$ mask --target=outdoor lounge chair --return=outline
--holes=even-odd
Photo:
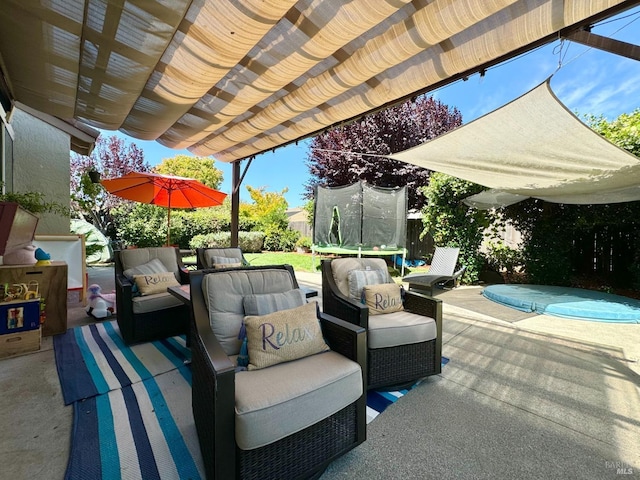
[[[363,442],[366,437],[366,379],[363,373],[366,363],[365,330],[359,327],[318,312],[315,302],[306,303],[289,265],[200,270],[191,273],[191,295],[194,323],[192,343],[192,399],[193,413],[207,478],[216,479],[250,478],[254,479],[317,478],[331,461]],[[295,328],[315,328],[313,338],[323,338],[331,349],[258,369],[250,369],[265,343],[263,330],[262,339],[252,344],[250,330],[275,325],[275,333],[289,332],[285,336],[295,338]],[[243,343],[237,336],[242,325],[247,328],[249,370],[239,371],[237,366]],[[287,317],[286,328],[273,319],[274,315]],[[269,313],[269,320],[260,324],[261,315]],[[290,307],[299,304],[293,317]],[[276,338],[276,334],[266,337],[268,342]],[[298,316],[298,309],[302,309],[307,313]]]
[[[205,269],[216,268],[216,266],[228,268],[228,264],[235,266],[248,266],[249,264],[245,258],[241,249],[236,247],[230,248],[200,248],[196,249],[197,267],[198,270]]]
[[[444,285],[451,282],[455,285],[460,276],[464,273],[466,266],[455,271],[459,254],[459,248],[449,247],[436,247],[429,270],[425,273],[415,273],[408,275],[403,278],[403,282],[409,283],[409,290],[420,292],[433,296],[433,286],[441,284]]]
[[[183,264],[179,249],[174,247],[160,247],[156,248],[139,248],[114,251],[117,316],[118,325],[125,343],[129,344],[166,338],[177,335],[188,333],[190,312],[188,306],[167,292],[167,285],[189,283],[188,273]],[[142,292],[137,284],[145,279],[136,280],[136,276],[147,276],[154,287]]]
[[[361,301],[362,292],[366,286],[371,290],[372,281],[367,281],[367,277],[374,276],[376,284],[388,288],[394,287],[400,292],[400,288],[389,275],[385,260],[378,258],[339,258],[322,262],[322,291],[324,312],[365,328],[367,332],[367,383],[369,389],[379,389],[396,390],[407,386],[424,377],[441,372],[442,320],[442,302],[418,293],[405,292],[401,311],[370,315],[370,308]]]

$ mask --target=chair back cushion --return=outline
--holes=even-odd
[[[238,248],[212,248],[204,250],[204,257],[206,268],[220,268],[234,266],[241,266],[243,259],[242,251]],[[222,265],[224,264],[233,264],[231,265]],[[239,263],[241,265],[235,265]]]
[[[210,273],[203,277],[202,286],[204,298],[208,308],[210,325],[219,342],[227,355],[236,355],[240,352],[241,341],[238,336],[245,315],[244,304],[244,296],[256,294],[266,294],[287,292],[295,288],[294,279],[287,269],[260,269],[258,270],[230,270]]]
[[[180,281],[179,267],[177,261],[175,248],[171,247],[156,247],[152,248],[140,248],[123,250],[119,253],[124,275],[133,280],[134,275],[152,274],[166,272],[172,272],[178,281]]]
[[[243,300],[244,312],[246,316],[257,316],[266,315],[281,310],[285,310],[299,307],[306,304],[306,297],[303,291],[299,288],[280,293],[260,294],[254,294],[246,295]]]
[[[337,287],[342,294],[359,302],[362,289],[367,282],[376,283],[389,283],[393,281],[388,271],[385,261],[379,258],[339,258],[331,261],[331,266],[333,277]],[[354,271],[375,271],[375,273],[350,273]],[[352,280],[351,283],[352,287],[350,292],[350,275]]]

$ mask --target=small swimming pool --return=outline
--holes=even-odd
[[[486,298],[504,305],[523,311],[576,319],[617,323],[640,323],[640,301],[626,297],[595,291],[577,288],[537,285],[507,284],[509,285],[492,285],[485,288],[482,293]]]

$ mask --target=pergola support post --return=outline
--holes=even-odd
[[[238,235],[239,231],[239,213],[240,191],[240,187],[245,176],[251,164],[254,157],[250,157],[244,171],[240,175],[240,160],[232,163],[232,180],[231,213],[231,247],[239,247],[239,239]]]
[[[238,230],[239,232],[239,211],[240,185],[242,180],[240,176],[240,162],[238,161],[232,163],[232,184],[231,207],[231,247],[238,247],[239,241]]]

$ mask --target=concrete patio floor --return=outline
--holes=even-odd
[[[444,301],[443,355],[451,359],[439,376],[429,377],[367,426],[368,441],[331,464],[322,479],[388,479],[393,478],[474,479],[523,479],[582,478],[587,479],[640,478],[640,325],[606,324],[527,314],[496,304],[480,296],[480,287],[463,287],[434,293]],[[0,361],[0,479],[63,479],[68,457],[73,409],[63,405],[50,336],[44,338],[41,351]],[[90,283],[98,282],[106,293],[113,289],[113,269],[89,267]],[[69,303],[68,328],[92,322],[79,303]],[[300,284],[320,289],[320,273],[298,273]]]

